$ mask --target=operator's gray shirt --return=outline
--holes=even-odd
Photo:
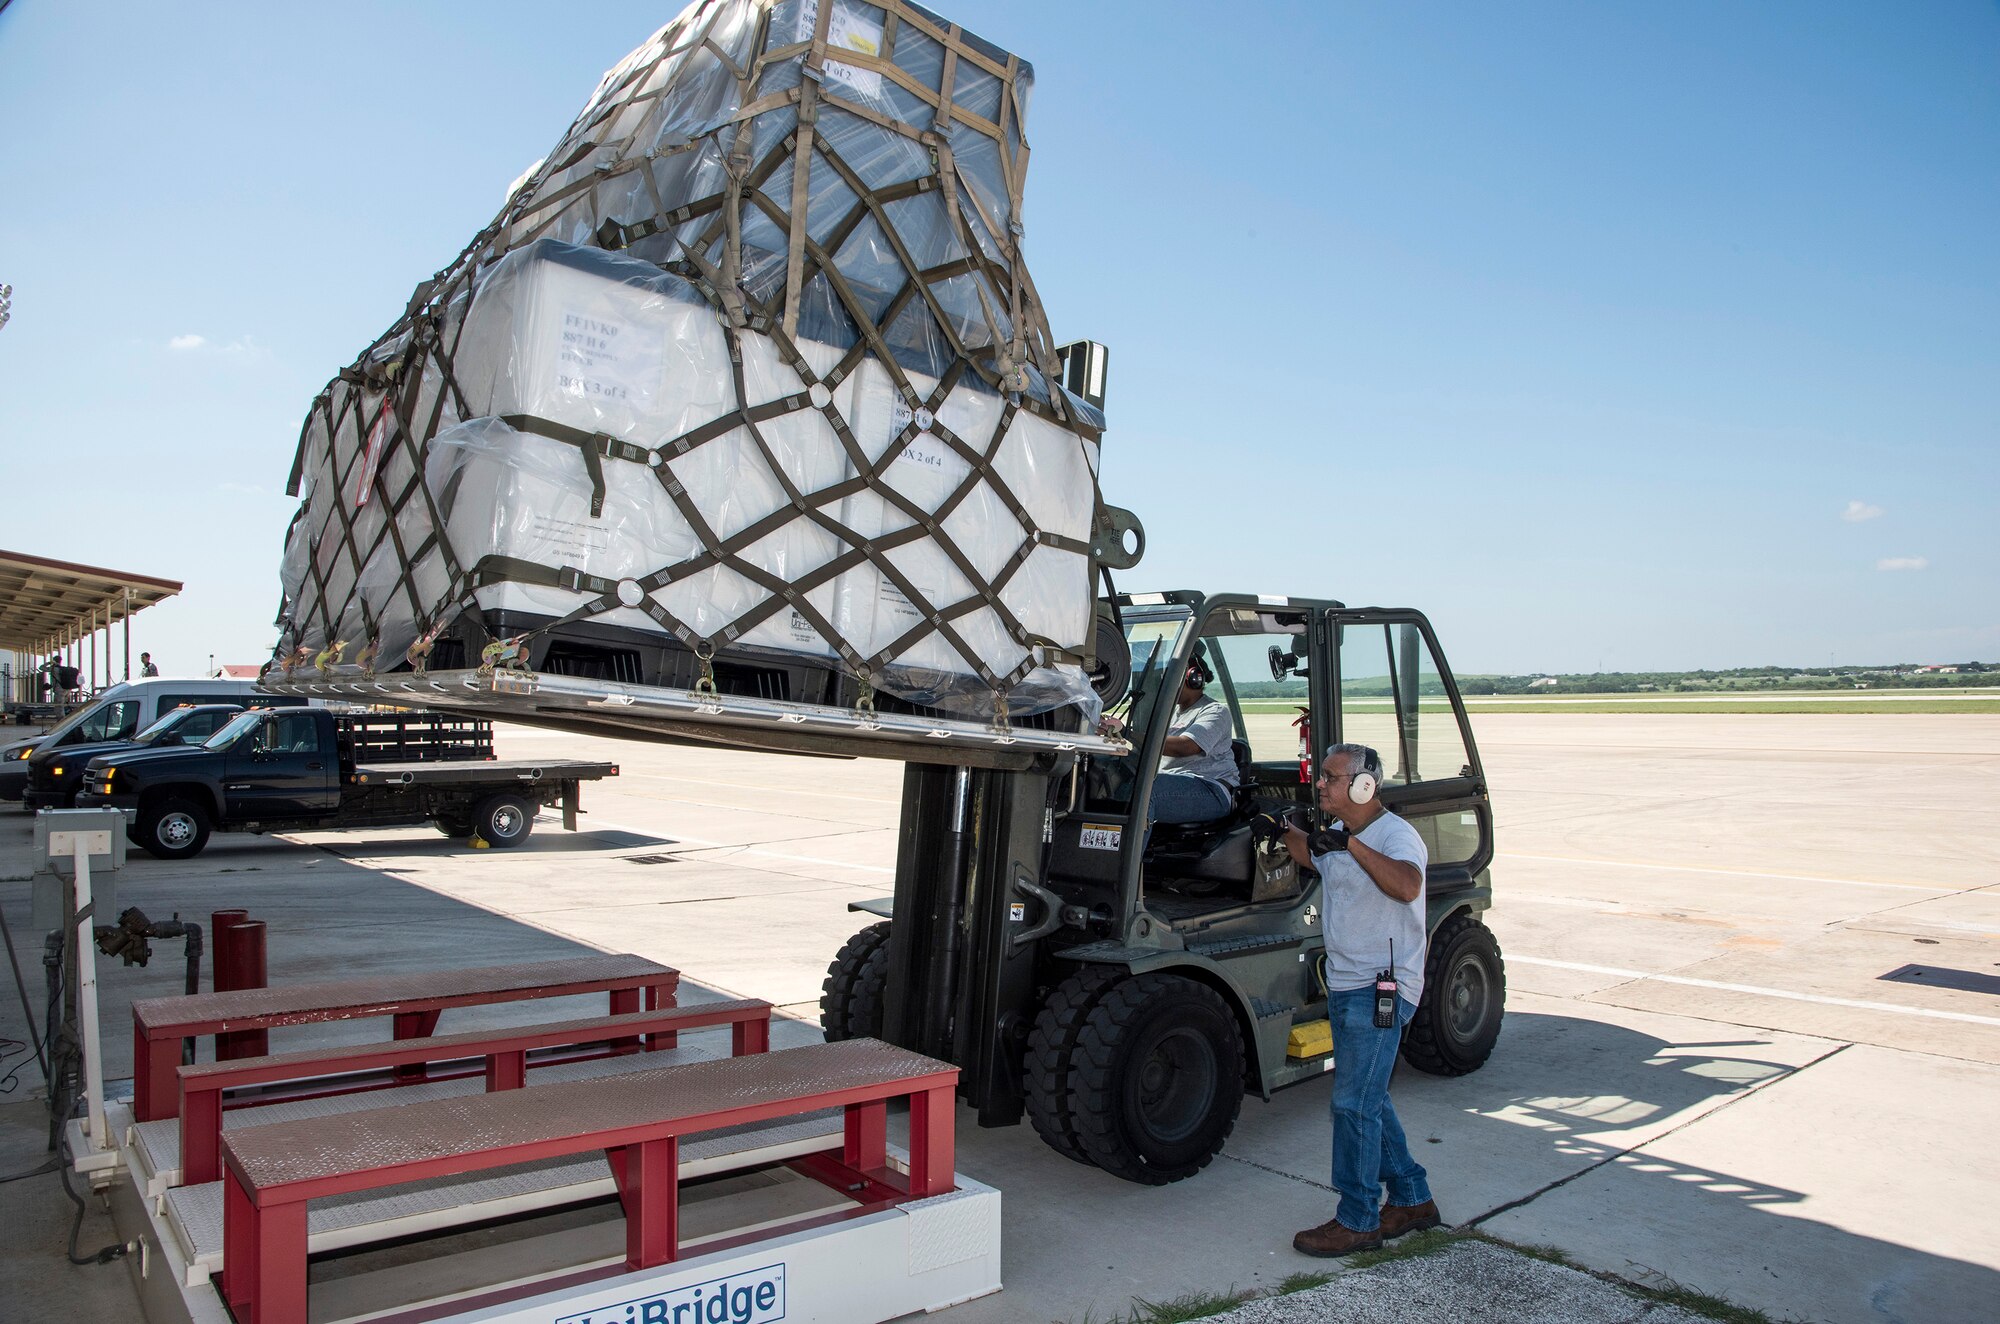
[[[1164,757],[1160,764],[1162,773],[1198,775],[1218,783],[1225,788],[1234,788],[1238,783],[1238,774],[1231,748],[1233,729],[1228,707],[1220,701],[1205,697],[1187,709],[1177,711],[1169,727],[1168,736],[1184,735],[1194,740],[1200,748],[1200,754]]]
[[[1390,965],[1391,944],[1400,997],[1415,1005],[1422,1000],[1426,938],[1426,883],[1411,903],[1398,902],[1382,891],[1348,852],[1331,852],[1313,857],[1314,867],[1321,873],[1323,929],[1327,954],[1326,985],[1334,993],[1373,985],[1377,972]],[[1427,847],[1413,825],[1386,810],[1353,838],[1389,857],[1416,864],[1421,874],[1427,867]]]

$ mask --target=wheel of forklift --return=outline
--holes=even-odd
[[[886,921],[871,925],[857,933],[839,950],[827,970],[820,1006],[822,1030],[827,1041],[881,1036],[888,965],[890,923]]]
[[[1501,951],[1492,932],[1469,912],[1459,911],[1442,922],[1430,938],[1423,997],[1418,1010],[1405,1030],[1401,1051],[1404,1059],[1415,1067],[1433,1075],[1452,1076],[1466,1075],[1484,1065],[1496,1045],[1504,1013],[1505,975]]]
[[[1118,1177],[1141,1184],[1162,1185],[1195,1175],[1220,1151],[1239,1114],[1244,1091],[1244,1048],[1235,1015],[1219,994],[1205,984],[1174,974],[1149,973],[1113,982],[1079,1019],[1068,1058],[1066,1111],[1078,1156]]]
[[[1025,1111],[1036,1132],[1057,1152],[1087,1166],[1094,1162],[1085,1154],[1077,1134],[1072,1062],[1086,1018],[1112,986],[1128,975],[1121,967],[1084,966],[1052,990],[1029,1035],[1023,1073]]]
[[[530,802],[517,794],[503,793],[487,797],[475,808],[472,825],[478,836],[495,848],[511,848],[526,840],[531,832],[536,810]]]

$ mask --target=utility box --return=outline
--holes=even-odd
[[[65,918],[67,882],[75,875],[75,852],[80,844],[87,852],[95,916],[110,924],[118,912],[114,875],[124,866],[127,848],[126,821],[122,811],[110,808],[46,809],[36,815],[34,826],[34,872],[32,894],[32,923],[40,930],[62,928]]]

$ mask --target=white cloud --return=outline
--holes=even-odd
[[[1921,556],[1911,556],[1909,557],[1891,557],[1878,560],[1876,568],[1880,571],[1920,571],[1928,568],[1928,558]]]
[[[1862,522],[1880,517],[1884,513],[1881,507],[1858,500],[1850,500],[1841,515],[1842,519],[1849,522]]]
[[[260,361],[269,357],[270,351],[250,336],[239,337],[225,343],[212,341],[199,333],[186,333],[169,338],[167,348],[173,352],[211,356],[218,360],[240,362]]]

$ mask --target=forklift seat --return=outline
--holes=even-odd
[[[1147,866],[1170,878],[1196,883],[1205,891],[1232,884],[1249,888],[1254,870],[1252,838],[1248,820],[1256,814],[1254,774],[1248,742],[1232,739],[1231,750],[1238,774],[1238,783],[1232,792],[1230,810],[1215,820],[1184,824],[1156,823],[1145,857]]]

